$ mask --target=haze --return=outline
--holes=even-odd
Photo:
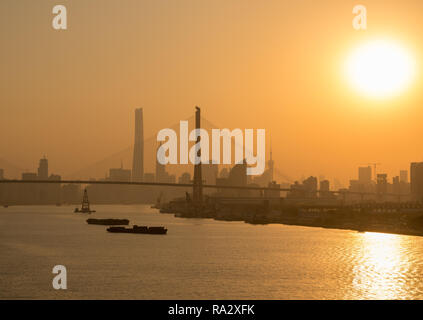
[[[169,127],[193,114],[195,105],[201,106],[203,116],[223,128],[264,128],[271,137],[276,168],[295,178],[312,175],[338,178],[345,183],[356,175],[357,166],[371,162],[381,162],[380,170],[392,175],[402,169],[408,169],[410,162],[423,160],[422,128],[423,110],[421,73],[419,64],[415,81],[401,96],[390,99],[374,100],[357,95],[343,76],[342,66],[351,50],[370,39],[387,38],[402,43],[420,64],[422,56],[423,1],[364,1],[368,11],[368,31],[355,31],[352,27],[352,9],[356,1],[292,1],[206,0],[152,1],[124,0],[58,1],[68,9],[68,31],[56,31],[51,26],[53,15],[50,11],[57,1],[3,0],[0,4],[1,69],[0,76],[0,158],[20,168],[35,170],[39,158],[47,154],[52,172],[66,176],[133,144],[133,111],[137,106],[144,109],[145,137],[155,136],[160,129]]]

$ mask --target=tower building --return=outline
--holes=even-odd
[[[48,161],[45,156],[39,161],[38,174],[38,179],[43,180],[47,180],[49,175],[48,174]]]

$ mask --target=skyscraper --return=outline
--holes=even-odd
[[[48,161],[45,156],[39,161],[38,174],[38,178],[41,180],[47,180],[48,178]]]
[[[372,178],[372,169],[369,165],[368,167],[359,167],[359,173],[358,171],[359,178],[359,182],[362,183],[366,184],[371,182]]]
[[[135,134],[134,147],[133,156],[132,177],[132,181],[139,182],[143,181],[144,169],[144,148],[143,125],[143,112],[142,108],[135,109]]]
[[[423,162],[419,162],[421,163],[411,163],[410,178],[411,176],[411,192],[414,198],[414,199],[422,201],[423,199]]]

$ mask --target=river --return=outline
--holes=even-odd
[[[186,219],[174,217],[142,205],[117,205],[103,206],[97,205],[91,218],[128,218],[131,224],[168,227],[168,235],[120,234],[107,233],[105,226],[89,225],[85,222],[88,216],[73,213],[74,206],[19,206],[0,209],[0,299],[423,299],[423,237],[370,233],[279,225],[252,225],[241,222],[230,222],[207,219]],[[52,286],[53,275],[52,270],[55,265],[65,265],[67,272],[67,290],[55,290]]]

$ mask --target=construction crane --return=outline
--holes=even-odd
[[[373,166],[374,174],[374,180],[377,181],[377,176],[376,172],[377,166],[381,165],[381,163],[369,163],[365,164],[361,164],[364,165]]]

